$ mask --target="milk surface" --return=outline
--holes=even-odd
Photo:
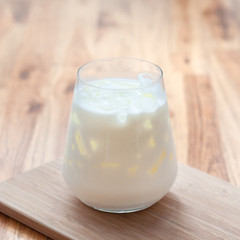
[[[117,211],[139,209],[152,205],[166,194],[176,177],[176,160],[165,93],[158,82],[150,84],[146,81],[127,79],[104,79],[91,81],[91,85],[85,84],[79,84],[75,89],[67,140],[67,145],[64,157],[63,174],[65,181],[79,199],[89,205],[99,209]]]

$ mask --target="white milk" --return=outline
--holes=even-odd
[[[63,173],[66,183],[80,200],[93,207],[110,211],[130,211],[147,207],[151,205],[163,197],[168,191],[175,179],[177,167],[165,93],[158,82],[154,84],[148,84],[147,82],[127,79],[104,79],[90,82],[92,86],[86,84],[77,86],[75,90],[67,140],[67,146],[64,158]],[[102,89],[107,87],[109,90]]]

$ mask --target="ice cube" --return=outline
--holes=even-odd
[[[152,76],[153,78],[152,74],[148,73],[140,73],[138,74],[138,78],[140,85],[140,87],[145,88],[145,87],[149,87],[151,85],[152,81]]]

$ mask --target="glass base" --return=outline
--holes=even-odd
[[[113,210],[111,209],[99,208],[91,206],[89,206],[95,209],[103,212],[114,213],[131,213],[143,210],[152,206],[155,203],[150,203],[152,204],[145,205],[138,208],[136,208],[121,210],[113,209]]]

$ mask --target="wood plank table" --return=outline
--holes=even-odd
[[[132,0],[88,0],[40,0],[0,0],[0,171],[0,182],[62,156],[65,142],[66,130],[77,69],[81,65],[96,58],[121,57],[130,57],[146,59],[159,65],[163,69],[177,153],[179,162],[185,163],[240,187],[240,123],[240,1],[236,0],[162,0]],[[0,239],[47,239],[47,237],[0,213]]]

